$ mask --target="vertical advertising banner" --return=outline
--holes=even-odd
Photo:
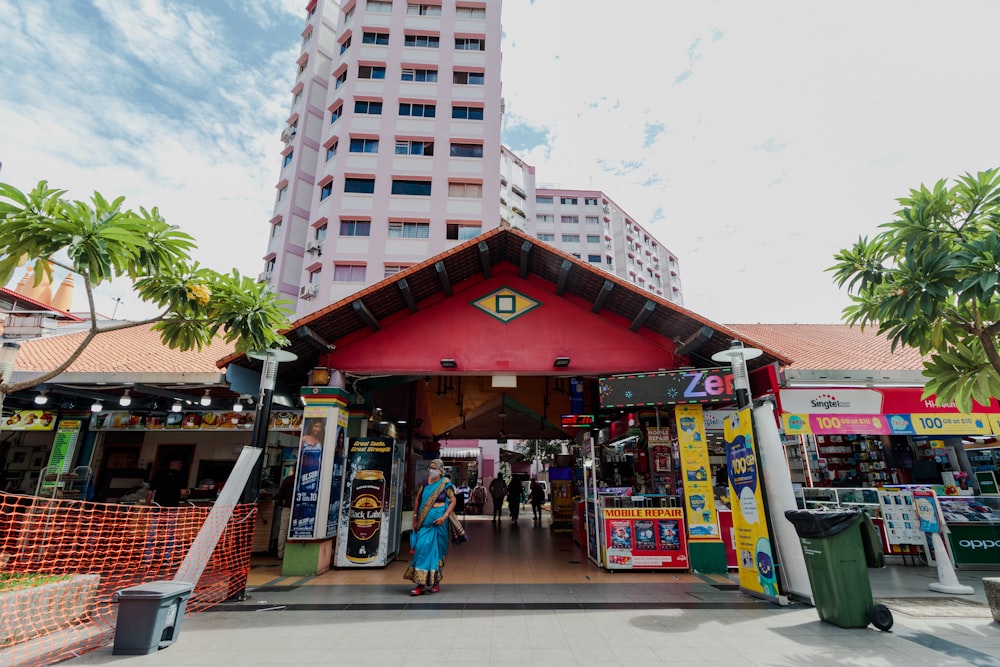
[[[688,523],[688,536],[691,541],[721,541],[715,504],[712,478],[704,426],[702,405],[679,405],[674,408],[677,424],[680,461]]]
[[[330,487],[327,518],[326,537],[333,537],[337,535],[343,490],[344,468],[347,451],[347,440],[346,435],[348,423],[348,413],[344,410],[337,410],[337,424],[334,444],[332,474],[330,476]]]
[[[60,421],[57,430],[47,466],[57,468],[59,473],[68,473],[72,463],[82,424],[81,420],[75,419],[71,420],[65,419]]]
[[[317,511],[320,493],[319,486],[324,446],[328,424],[326,407],[310,407],[305,408],[299,448],[297,473],[289,532],[289,538],[308,539],[316,539]]]
[[[389,493],[393,469],[393,442],[390,437],[384,440],[358,439],[350,443],[347,454],[343,500],[341,504],[340,521],[336,551],[336,566],[341,567],[377,567],[386,565],[389,551],[390,511]]]
[[[769,597],[776,597],[779,593],[776,578],[771,541],[767,525],[762,495],[762,482],[754,440],[750,407],[738,411],[726,420],[724,434],[726,444],[732,513],[741,589]]]

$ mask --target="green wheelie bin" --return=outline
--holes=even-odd
[[[885,565],[880,543],[869,517],[861,511],[836,511],[790,510],[785,512],[785,516],[794,526],[799,537],[812,590],[814,603],[821,620],[846,628],[862,628],[872,624],[880,630],[887,631],[892,627],[893,619],[888,608],[874,602],[867,570],[869,566],[878,567]]]

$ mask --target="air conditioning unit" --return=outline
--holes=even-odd
[[[306,243],[305,250],[308,253],[314,253],[318,255],[322,255],[322,242],[317,240],[311,240]]]
[[[316,294],[317,290],[317,285],[313,284],[300,285],[299,298],[304,299],[309,299],[313,298]]]
[[[260,273],[258,277],[258,282],[269,282],[272,276],[272,271],[265,271]]]
[[[603,213],[608,214],[610,213],[610,209],[609,206],[605,205],[603,207]]]
[[[286,130],[281,134],[280,139],[283,143],[287,144],[291,141],[291,137],[290,133]]]

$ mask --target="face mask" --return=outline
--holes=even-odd
[[[436,469],[429,469],[428,474],[428,479],[431,481],[435,481],[441,476],[441,472]]]

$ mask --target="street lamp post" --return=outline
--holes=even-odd
[[[20,347],[18,342],[0,342],[0,389],[5,385],[10,383],[12,377],[14,366]],[[0,391],[0,412],[2,409],[5,395],[5,391]]]

